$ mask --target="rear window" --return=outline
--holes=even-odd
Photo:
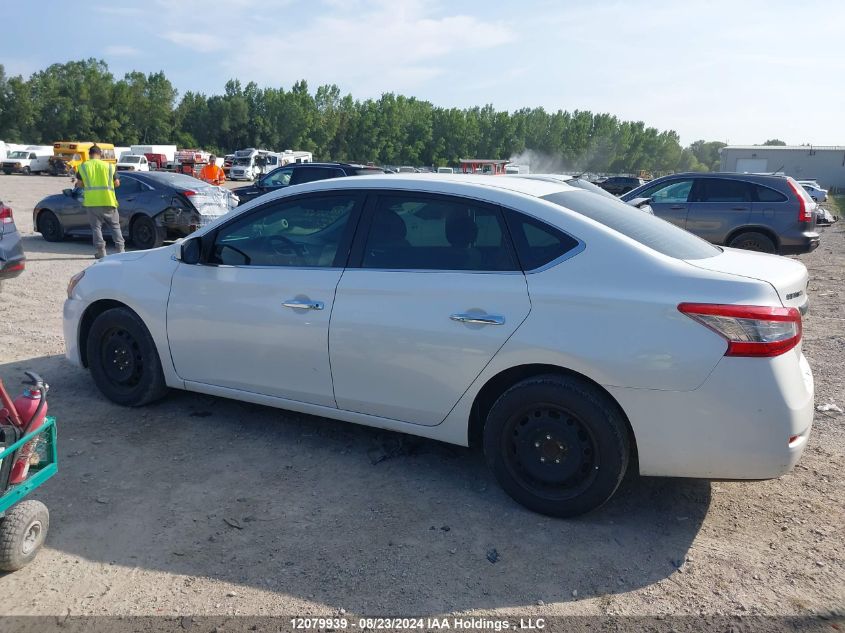
[[[580,191],[568,191],[546,195],[543,199],[576,212],[602,224],[662,254],[679,259],[702,259],[718,255],[721,251],[704,240],[670,223],[650,214],[645,213],[620,201],[611,200]]]
[[[366,175],[384,175],[384,170],[376,168],[355,168],[353,169],[347,169],[348,175],[355,175],[359,176]]]

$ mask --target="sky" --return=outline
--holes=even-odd
[[[790,144],[845,145],[845,3],[841,0],[765,0],[664,0],[615,2],[599,0],[524,0],[473,2],[430,0],[135,0],[131,2],[91,0],[75,3],[48,0],[44,2],[17,2],[6,5],[0,37],[0,60],[9,75],[27,76],[52,64],[93,57],[105,60],[118,79],[128,71],[163,72],[180,92],[222,93],[227,79],[285,88],[304,78],[313,92],[320,84],[336,84],[356,99],[377,98],[384,92],[402,93],[445,107],[492,106],[510,111],[525,107],[603,112],[679,134],[684,145],[700,139],[752,145],[776,137]]]

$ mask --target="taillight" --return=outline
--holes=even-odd
[[[790,178],[786,181],[798,199],[799,203],[799,207],[798,222],[808,222],[812,221],[812,211],[807,205],[805,197],[807,194],[800,188],[801,187]]]
[[[12,209],[4,205],[0,204],[0,223],[6,224],[14,221]]]
[[[800,313],[796,308],[711,304],[681,303],[678,310],[725,338],[728,344],[725,356],[753,357],[772,357],[780,355],[792,349],[799,344],[802,336],[802,322]]]

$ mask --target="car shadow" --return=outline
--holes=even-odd
[[[97,391],[89,375],[56,355],[0,365],[0,376],[13,387],[24,369],[39,371],[51,384],[50,413],[59,419],[59,474],[34,494],[49,506],[51,514],[50,548],[98,562],[224,580],[368,614],[389,614],[396,603],[410,605],[408,613],[443,613],[457,610],[505,608],[594,597],[638,589],[670,576],[682,564],[708,510],[711,495],[709,482],[629,477],[607,506],[575,520],[550,519],[521,508],[498,488],[478,451],[340,422],[186,392],[173,392],[163,401],[141,409],[127,409],[111,404]]]
[[[72,260],[77,259],[81,260],[93,258],[93,249],[91,237],[73,236],[65,237],[61,242],[48,242],[39,234],[30,234],[21,236],[21,242],[28,259],[43,261]],[[108,254],[113,254],[115,251],[109,231],[104,229],[104,237],[106,241]],[[131,243],[126,242],[126,251],[138,250],[133,247]],[[55,255],[60,256],[55,258],[45,257],[40,255]],[[165,244],[171,243],[169,239]],[[75,255],[79,257],[68,257]]]

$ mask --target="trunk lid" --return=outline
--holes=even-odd
[[[717,256],[704,259],[686,260],[688,264],[704,269],[763,281],[768,283],[774,287],[784,307],[796,307],[805,313],[807,301],[808,271],[802,263],[786,257],[726,247],[721,247],[723,252]]]

